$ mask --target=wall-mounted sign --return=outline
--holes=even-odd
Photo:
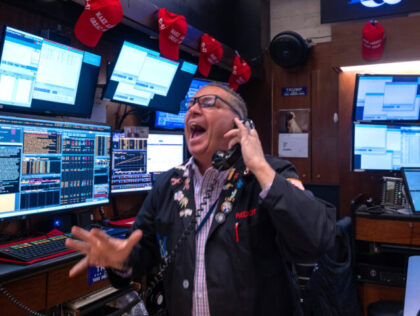
[[[282,96],[305,96],[307,93],[307,88],[305,87],[292,87],[290,88],[282,88]]]
[[[413,12],[420,11],[420,0],[321,0],[321,23],[329,23],[343,21],[376,18],[383,16],[388,16],[406,14]]]

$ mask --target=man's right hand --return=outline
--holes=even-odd
[[[92,230],[88,231],[76,226],[72,227],[72,235],[79,239],[79,240],[67,238],[66,243],[66,247],[78,250],[86,256],[69,270],[69,276],[72,277],[84,270],[89,266],[97,266],[109,268],[122,269],[127,261],[132,249],[142,238],[142,230],[136,230],[126,239],[120,239],[111,237],[101,230],[94,228]]]

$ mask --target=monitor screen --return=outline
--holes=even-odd
[[[110,126],[102,125],[7,116],[0,116],[0,163],[2,170],[0,178],[0,219],[11,217],[20,216],[108,203],[109,199],[110,143],[111,131]]]
[[[184,98],[193,77],[197,69],[196,65],[181,60],[175,61],[162,57],[159,52],[125,41],[123,44],[103,96],[116,102],[145,107],[155,110],[160,110],[172,113],[179,113],[180,103]]]
[[[123,132],[114,132],[112,138],[112,172],[111,193],[122,193],[149,190],[151,189],[152,185],[151,175],[147,171],[147,139],[125,137]]]
[[[414,213],[420,214],[420,168],[402,168],[401,171],[402,171],[405,187],[410,205],[413,212]]]
[[[180,112],[177,114],[173,114],[165,112],[160,111],[156,111],[155,119],[155,123],[154,127],[157,129],[163,129],[184,130],[184,123],[185,117],[187,110],[186,105],[186,101],[187,101],[194,96],[196,92],[206,85],[212,81],[201,79],[196,79],[196,78],[192,80],[186,95],[180,105]],[[220,83],[223,85],[227,86],[227,83]]]
[[[101,60],[100,56],[48,40],[38,36],[9,27],[5,27],[1,46],[0,77],[0,108],[11,111],[73,116],[90,117],[92,109]]]
[[[373,121],[377,120],[388,121],[412,121],[420,119],[420,75],[383,75],[357,74],[356,79],[355,91],[353,108],[355,121]]]
[[[420,133],[420,125],[384,124],[366,124],[354,123],[353,138],[353,170],[398,170],[402,167],[420,167],[420,149],[419,145]]]
[[[147,173],[160,173],[168,170],[183,163],[185,156],[184,136],[183,133],[169,132],[161,132],[153,131],[149,133],[147,148]]]

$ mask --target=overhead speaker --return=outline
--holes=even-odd
[[[271,58],[273,59],[273,61],[282,67],[287,68],[291,68],[296,66],[303,65],[306,61],[308,56],[309,50],[313,43],[309,40],[304,40],[298,33],[291,31],[286,31],[278,34],[271,41],[269,49]]]

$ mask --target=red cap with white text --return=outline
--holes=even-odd
[[[218,63],[221,59],[223,55],[223,48],[219,41],[212,37],[207,34],[201,36],[200,54],[199,59],[198,70],[204,77],[208,77],[212,65]]]
[[[230,87],[234,90],[236,91],[240,85],[245,83],[250,79],[251,75],[251,69],[244,59],[243,60],[240,56],[236,55],[234,59],[234,61],[231,75],[228,82]]]
[[[159,49],[162,55],[170,59],[175,60],[179,60],[179,46],[184,39],[188,29],[188,25],[184,16],[175,14],[170,12],[166,8],[162,8],[158,11],[159,41]]]
[[[376,22],[369,22],[365,25],[363,29],[362,48],[362,55],[364,59],[369,60],[376,60],[381,58],[384,51],[384,45],[385,39],[384,30],[380,24]]]
[[[120,0],[85,0],[85,7],[76,24],[74,30],[75,34],[79,41],[88,46],[95,47],[99,41],[103,33],[120,23],[123,17],[123,9]]]

